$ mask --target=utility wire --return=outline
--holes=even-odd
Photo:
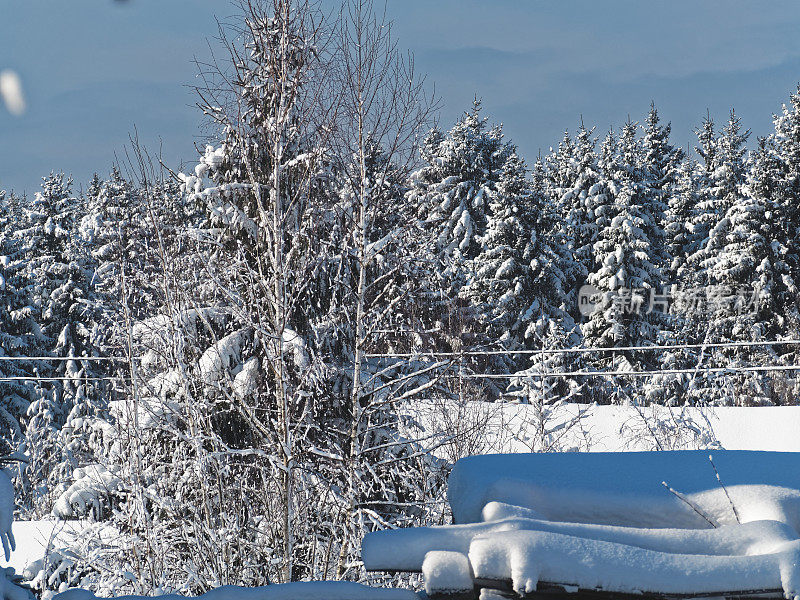
[[[68,377],[64,376],[60,377],[48,377],[26,376],[11,376],[7,377],[0,377],[0,382],[26,382],[30,381],[45,382],[63,381],[80,382],[115,381],[129,381],[121,377]]]
[[[702,344],[682,344],[591,348],[586,347],[576,348],[523,350],[493,350],[453,352],[381,353],[372,353],[363,355],[368,358],[406,358],[429,357],[458,357],[504,355],[598,353],[607,352],[650,351],[690,349],[717,348],[760,347],[780,345],[800,345],[800,339],[789,339],[791,340],[751,342],[726,342]]]
[[[126,357],[46,357],[4,356],[0,356],[0,362],[5,361],[11,362],[16,361],[38,361],[61,362],[70,361],[105,362],[126,362],[130,359]]]
[[[719,373],[800,371],[800,365],[776,365],[774,366],[725,367],[652,370],[642,371],[598,371],[542,372],[523,372],[503,374],[492,374],[466,373],[460,376],[465,378],[476,379],[538,378],[553,377],[614,376],[648,376],[674,374]]]

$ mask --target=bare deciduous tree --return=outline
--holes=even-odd
[[[350,395],[348,438],[346,442],[347,480],[346,542],[342,545],[337,573],[341,578],[347,570],[347,556],[357,547],[364,532],[358,512],[365,509],[364,501],[370,493],[368,481],[371,477],[363,462],[369,461],[371,428],[385,426],[385,419],[376,418],[376,412],[391,410],[393,402],[402,396],[381,386],[383,374],[365,369],[365,351],[376,328],[387,323],[400,299],[396,283],[403,265],[378,265],[378,258],[389,249],[402,243],[406,226],[402,221],[397,182],[404,181],[416,156],[417,143],[424,129],[429,123],[437,101],[425,91],[425,80],[416,73],[413,56],[401,54],[391,33],[392,25],[371,0],[348,0],[341,10],[337,35],[336,86],[340,100],[337,111],[337,134],[333,139],[344,183],[349,231],[347,238],[355,256],[355,286],[351,303],[352,384]]]

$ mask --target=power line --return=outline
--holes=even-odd
[[[491,374],[469,373],[462,374],[458,376],[467,379],[515,379],[524,378],[539,379],[549,377],[564,378],[568,377],[611,376],[631,376],[635,377],[660,375],[679,374],[724,373],[757,372],[775,372],[800,371],[800,365],[776,365],[772,366],[715,367],[706,367],[679,369],[673,369],[638,371],[591,371],[549,372],[527,373],[523,372],[503,374]]]
[[[3,361],[11,362],[16,361],[39,361],[58,362],[75,361],[98,362],[127,362],[131,360],[126,357],[46,357],[4,356],[0,356],[0,362]]]
[[[727,342],[700,344],[681,344],[590,348],[586,347],[557,349],[519,350],[493,350],[454,352],[428,352],[406,353],[368,353],[363,356],[367,358],[406,358],[429,357],[448,357],[452,358],[476,356],[511,355],[540,355],[590,353],[599,353],[637,351],[646,351],[650,352],[668,350],[720,348],[755,347],[765,347],[779,345],[800,345],[800,340],[796,339],[791,340],[751,342]]]
[[[120,377],[69,377],[65,376],[57,377],[18,376],[17,376],[11,376],[7,377],[0,377],[0,382],[26,382],[30,381],[43,382],[52,382],[59,381],[64,382],[68,381],[75,382],[86,382],[109,381],[129,381],[131,380]]]

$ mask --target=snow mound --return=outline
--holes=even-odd
[[[533,510],[547,520],[639,527],[671,527],[697,529],[737,523],[737,516],[730,505],[735,504],[740,521],[773,520],[783,522],[800,532],[800,453],[776,452],[719,451],[713,453],[713,467],[707,451],[675,451],[670,452],[527,454],[471,456],[456,462],[449,479],[448,497],[456,524],[480,521],[485,506],[494,501]],[[714,465],[719,472],[725,488],[715,478]],[[681,495],[670,493],[664,483]]]
[[[448,495],[456,525],[381,531],[366,535],[362,545],[362,557],[366,570],[423,571],[428,592],[455,594],[469,589],[468,577],[480,586],[524,595],[558,586],[567,591],[590,590],[632,594],[729,595],[765,593],[798,600],[800,591],[800,454],[788,453],[717,451],[712,457],[701,451],[613,454],[535,454],[474,456],[458,461],[451,473]]]
[[[0,576],[0,597],[3,600],[35,600],[31,591],[17,585],[11,580],[15,578],[13,568],[2,569]]]
[[[711,529],[654,529],[510,518],[492,522],[375,532],[367,536],[362,547],[362,557],[367,570],[423,571],[427,593],[454,593],[471,589],[473,579],[502,589],[508,585],[521,596],[536,591],[539,583],[571,589],[600,590],[624,593],[695,594],[766,591],[795,599],[800,591],[800,538],[790,526],[776,521],[760,521]]]
[[[425,582],[425,591],[427,595],[440,594],[447,594],[451,595],[473,590],[474,587],[470,564],[467,556],[457,552],[433,551],[427,553],[422,565],[422,571]]]
[[[356,583],[337,581],[327,582],[299,582],[273,585],[254,588],[247,588],[235,586],[222,586],[197,597],[203,600],[418,600],[418,596],[411,591],[398,589],[384,589],[372,588]],[[101,600],[89,591],[75,588],[55,595],[54,600]],[[119,596],[112,600],[150,600],[150,597],[140,596]],[[186,600],[187,597],[173,594],[159,596],[159,600]]]
[[[755,556],[716,556],[659,552],[605,541],[593,540],[546,532],[517,531],[500,533],[475,539],[470,546],[469,557],[476,578],[511,583],[515,592],[523,594],[535,591],[539,582],[551,582],[581,589],[634,593],[691,594],[737,591],[746,592],[783,590],[788,599],[798,595],[797,585],[800,562],[800,541],[788,542],[777,552]]]
[[[542,515],[532,509],[494,501],[486,504],[482,510],[482,521],[495,521],[508,518],[515,517],[531,519],[542,520]]]
[[[373,571],[384,570],[420,571],[428,553],[434,550],[468,554],[473,540],[516,531],[527,531],[560,535],[618,544],[666,553],[729,556],[736,555],[747,556],[775,552],[788,543],[800,539],[791,527],[777,521],[760,521],[705,530],[685,529],[653,529],[548,521],[519,518],[510,518],[484,523],[388,530],[367,534],[362,545],[362,558],[366,569]]]

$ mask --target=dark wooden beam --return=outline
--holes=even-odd
[[[687,600],[693,598],[716,598],[723,597],[731,599],[776,598],[784,598],[783,589],[732,590],[709,592],[674,594],[667,594],[651,592],[629,593],[598,589],[585,589],[578,586],[561,583],[545,582],[539,582],[536,591],[521,597],[514,591],[511,580],[499,580],[476,578],[475,583],[477,589],[488,589],[495,590],[510,598],[523,598],[527,600],[600,600]]]

